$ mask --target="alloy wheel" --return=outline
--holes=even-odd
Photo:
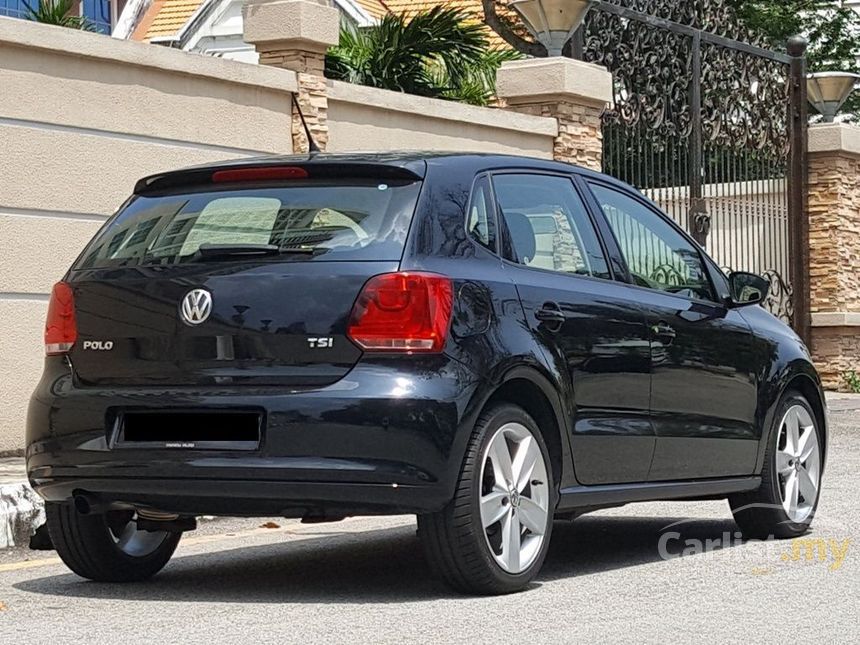
[[[526,427],[518,423],[508,423],[501,427],[489,441],[483,455],[481,478],[480,509],[484,535],[495,561],[505,572],[516,575],[525,571],[534,563],[541,551],[548,525],[549,513],[549,486],[546,463],[538,442]]]
[[[781,422],[776,453],[776,467],[781,498],[784,511],[792,522],[801,523],[808,519],[815,506],[820,482],[820,449],[818,436],[815,424],[808,410],[800,405],[794,405],[788,409]]]

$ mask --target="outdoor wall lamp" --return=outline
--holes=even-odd
[[[839,110],[851,94],[860,78],[860,73],[835,72],[820,72],[809,74],[807,78],[807,90],[810,103],[822,114],[825,123],[833,123]]]
[[[549,56],[561,56],[564,47],[582,23],[590,8],[594,4],[594,0],[512,0],[510,4],[520,15],[525,25],[538,41],[546,47]]]

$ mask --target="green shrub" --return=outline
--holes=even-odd
[[[851,392],[856,394],[860,394],[860,377],[855,370],[851,370],[844,373],[843,377]]]

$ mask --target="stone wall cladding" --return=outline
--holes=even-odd
[[[258,44],[259,60],[260,64],[284,68],[296,72],[297,84],[296,101],[317,145],[322,151],[326,150],[329,137],[327,120],[328,106],[328,93],[324,71],[324,54],[304,50],[266,49]],[[293,105],[291,129],[294,152],[307,152],[309,147],[304,127],[299,113]]]
[[[848,384],[845,378],[846,373],[850,371],[860,372],[860,328],[854,327],[822,327],[813,329],[811,351],[824,386],[826,390],[848,391]]]
[[[604,109],[565,101],[528,104],[519,104],[506,108],[516,111],[537,116],[557,118],[559,129],[554,145],[554,160],[574,164],[600,172],[602,167],[603,140],[601,119]]]
[[[809,189],[810,313],[860,313],[860,157],[844,153],[822,153],[809,156]],[[850,370],[860,371],[860,327],[813,327],[811,349],[817,367],[827,388],[844,390],[848,387],[843,374]]]
[[[298,72],[320,76],[324,76],[324,56],[318,53],[309,51],[274,49],[276,50],[269,50],[261,51],[259,60],[260,64],[289,69]]]
[[[809,161],[809,191],[810,283],[811,313],[828,312],[860,312],[860,228],[860,158],[848,155],[811,155]]]
[[[327,149],[329,134],[327,119],[328,109],[328,97],[326,81],[324,77],[307,73],[297,73],[298,87],[296,98],[308,127],[318,147],[323,151]],[[296,152],[309,150],[307,139],[300,115],[294,110],[292,122],[293,145]]]

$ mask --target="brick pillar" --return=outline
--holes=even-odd
[[[260,57],[260,64],[284,68],[296,72],[298,88],[296,97],[314,138],[321,149],[325,151],[328,139],[327,113],[328,107],[327,90],[324,75],[325,51],[339,41],[340,13],[325,0],[247,0],[243,7],[244,41],[254,45]],[[292,125],[293,148],[295,152],[308,151],[307,140],[298,114],[293,108]]]
[[[811,339],[811,352],[826,388],[842,390],[848,389],[844,374],[852,369],[860,374],[860,127],[844,124],[822,124],[809,127],[809,167],[808,182]]]
[[[497,75],[497,93],[509,109],[529,114],[557,118],[560,131],[554,143],[554,160],[577,164],[598,171],[602,169],[602,138],[601,115],[613,98],[612,75],[605,68],[580,61],[561,57],[551,57],[504,62]]]

